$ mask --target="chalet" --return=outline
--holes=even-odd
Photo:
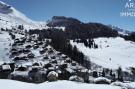
[[[21,65],[21,66],[16,69],[16,71],[26,71],[28,68],[24,66]]]
[[[63,58],[68,58],[68,56],[63,54],[60,56]]]
[[[26,53],[26,54],[30,52],[30,50],[26,49],[21,50],[24,52],[22,53]]]
[[[32,66],[40,66],[40,64],[36,62],[35,63],[34,62]]]
[[[11,68],[9,64],[3,64],[2,67],[2,71],[7,71],[11,70]]]
[[[26,45],[25,48],[29,49],[33,46],[30,45]]]
[[[41,49],[40,54],[44,54],[45,52],[45,50],[42,50]]]
[[[34,45],[33,48],[35,49],[39,48],[39,45]]]
[[[20,57],[19,58],[18,56],[14,58],[13,61],[28,61],[28,58],[26,56]]]
[[[5,63],[4,64],[0,66],[0,78],[4,79],[3,78],[5,79],[8,78],[8,77],[11,72],[11,68],[9,64]]]
[[[34,58],[36,56],[32,53],[30,53],[26,56],[29,58]]]
[[[50,58],[48,56],[44,56],[43,60],[44,58],[46,60]]]

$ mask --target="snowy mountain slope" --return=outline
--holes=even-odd
[[[10,45],[9,47],[9,45],[12,41],[9,35],[7,34],[9,33],[1,32],[0,33],[0,64],[4,62],[5,61],[10,61],[9,59],[9,55],[8,57],[9,54]]]
[[[63,81],[49,82],[51,83],[46,82],[41,84],[35,85],[37,84],[32,84],[15,81],[9,80],[0,80],[1,88],[4,89],[10,89],[8,88],[15,89],[19,89],[17,88],[22,89],[121,89],[121,87],[114,86],[108,85],[103,85],[89,84],[82,83],[82,84],[69,81]]]
[[[29,28],[42,28],[46,27],[46,23],[44,22],[39,22],[33,21],[17,10],[13,7],[9,5],[4,3],[5,2],[0,1],[0,28],[10,28],[15,27],[19,25],[24,25],[24,27],[28,29]]]
[[[3,62],[9,62],[12,60],[8,57],[10,56],[10,50],[12,42],[13,44],[13,39],[12,41],[11,37],[8,32],[2,31],[0,31],[0,64],[3,64]],[[21,35],[17,34],[16,33],[16,38],[18,38],[23,37]]]
[[[121,66],[124,69],[131,67],[135,67],[135,59],[134,61],[135,55],[134,56],[135,50],[135,43],[130,41],[126,41],[122,38],[119,37],[115,38],[98,38],[94,39],[95,43],[98,44],[98,49],[91,48],[93,49],[87,48],[83,45],[85,44],[79,43],[80,44],[74,43],[72,40],[71,43],[72,45],[76,45],[79,50],[83,52],[86,56],[88,56],[90,60],[96,64],[97,64],[106,68],[111,68],[116,69]]]
[[[117,30],[120,35],[128,35],[132,33],[131,31],[125,30],[118,27],[117,26],[109,25],[109,27],[111,27],[113,29]]]

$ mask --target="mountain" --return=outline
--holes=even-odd
[[[98,37],[114,37],[118,35],[118,34],[116,30],[109,27],[109,26],[99,23],[84,23],[76,19],[70,17],[58,16],[54,16],[49,22],[48,20],[47,26],[52,27],[65,27],[65,34],[70,38],[83,38]]]
[[[27,29],[36,28],[44,28],[46,25],[45,26],[46,22],[37,22],[32,20],[27,17],[22,13],[17,10],[13,7],[9,5],[4,3],[5,2],[0,1],[0,27],[3,28],[10,28],[14,27],[12,28],[19,26],[17,25],[21,25],[25,26],[23,27]]]
[[[78,20],[74,18],[61,16],[54,16],[53,15],[52,20],[48,21],[48,24],[46,25],[56,27],[56,26],[60,26],[67,27],[71,25],[75,25],[80,24],[82,23]]]
[[[125,30],[116,26],[110,25],[108,26],[111,27],[113,29],[117,30],[120,35],[128,35],[132,33],[131,31]]]

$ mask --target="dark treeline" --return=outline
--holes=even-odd
[[[51,21],[49,21],[47,25],[50,27],[66,27],[65,32],[69,38],[75,39],[78,38],[82,38],[86,39],[94,37],[114,37],[118,36],[118,32],[107,26],[100,23],[84,23],[80,21],[77,19],[68,17],[60,16],[54,16]]]
[[[69,18],[62,16],[54,16],[51,21],[48,21],[47,26],[51,27],[47,29],[38,30],[40,29],[37,29],[31,30],[30,29],[29,34],[39,34],[41,38],[49,38],[61,31],[61,34],[63,34],[65,38],[66,37],[68,39],[89,39],[99,37],[116,37],[118,36],[118,32],[115,30],[107,26],[100,23],[84,23],[78,20],[73,18]],[[65,27],[65,29],[63,32],[62,29],[57,29],[54,27]]]
[[[72,28],[66,28],[65,32],[64,30],[63,32],[62,29],[51,28],[50,30],[50,28],[48,29],[39,30],[39,29],[30,30],[29,33],[30,34],[38,34],[44,38],[49,38],[56,33],[60,31],[62,31],[62,33],[66,38],[71,39],[88,39],[100,37],[114,37],[118,36],[117,31],[111,30],[107,29],[109,30],[92,30],[86,29],[76,28],[72,27],[74,28],[70,27]]]
[[[84,23],[77,25],[71,25],[67,27],[66,34],[67,34],[71,37],[68,38],[74,38],[72,39],[77,38],[82,38],[86,39],[90,38],[103,37],[116,37],[118,35],[117,31],[113,30],[110,28],[104,25],[95,23],[83,24]]]
[[[94,39],[90,38],[88,39],[77,39],[73,40],[73,42],[82,43],[83,43],[85,47],[93,48],[97,49],[95,48],[98,48],[98,46],[95,42]]]

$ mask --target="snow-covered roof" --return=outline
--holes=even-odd
[[[104,77],[97,77],[99,78],[95,78],[94,80],[95,84],[96,82],[105,81],[109,83],[111,83],[111,80],[108,79]]]
[[[11,70],[11,69],[10,65],[2,65],[2,69],[5,70]]]
[[[10,74],[16,76],[20,76],[27,77],[28,76],[28,72],[30,71],[15,71]]]
[[[49,76],[53,75],[57,77],[58,77],[58,73],[54,72],[56,71],[52,71],[48,73],[50,74],[46,75]]]

